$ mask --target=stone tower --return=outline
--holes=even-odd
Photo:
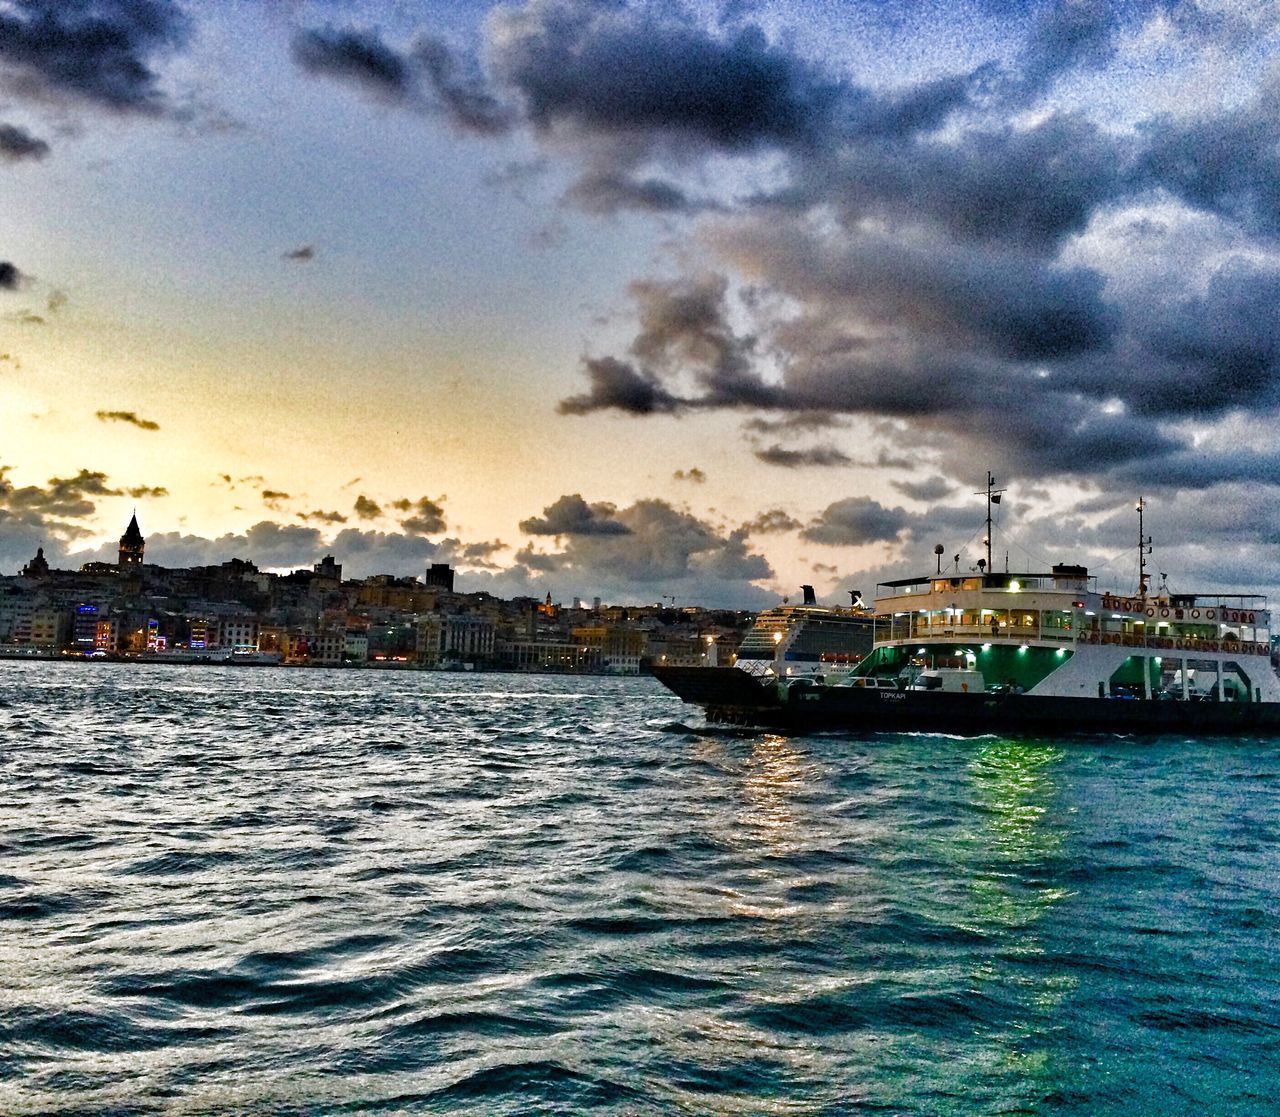
[[[124,534],[120,539],[119,546],[118,566],[122,569],[141,566],[143,562],[144,548],[145,542],[137,523],[134,513]]]

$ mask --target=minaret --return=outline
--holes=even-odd
[[[140,567],[143,563],[144,547],[145,543],[134,513],[124,534],[120,539],[119,546],[118,564],[119,568]]]

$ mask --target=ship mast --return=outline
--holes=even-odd
[[[1001,495],[1007,490],[995,488],[995,479],[988,469],[987,473],[985,494],[987,502],[986,515],[986,533],[983,541],[986,549],[985,571],[989,573],[993,570],[992,561],[992,506],[1001,503]],[[977,495],[983,495],[980,491]]]
[[[1139,538],[1138,543],[1139,565],[1139,597],[1145,600],[1147,592],[1148,578],[1146,574],[1146,556],[1152,552],[1152,538],[1144,534],[1144,521],[1145,499],[1140,497],[1135,507],[1138,514]]]

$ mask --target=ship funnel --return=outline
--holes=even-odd
[[[803,605],[816,605],[816,598],[813,586],[809,585],[802,585]]]

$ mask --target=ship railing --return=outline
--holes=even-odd
[[[1175,637],[1141,636],[1130,633],[1090,631],[1082,634],[1079,642],[1083,644],[1137,647],[1155,651],[1184,652],[1227,652],[1232,654],[1270,656],[1270,644],[1266,643],[1227,638],[1219,639],[1192,636],[1188,637]]]
[[[1229,638],[1150,636],[1132,633],[1088,630],[1076,634],[1070,629],[1058,628],[1008,627],[993,631],[990,626],[974,625],[933,626],[900,624],[878,628],[876,634],[877,643],[934,639],[953,640],[970,640],[983,643],[1023,644],[1032,641],[1065,646],[1082,645],[1115,645],[1157,652],[1228,652],[1241,655],[1270,656],[1270,643]]]
[[[968,625],[959,624],[929,625],[912,622],[911,624],[877,625],[876,640],[917,639],[961,639],[988,642],[1024,643],[1030,640],[1069,644],[1073,642],[1072,629],[1052,626],[1008,626],[993,628],[989,623]]]

